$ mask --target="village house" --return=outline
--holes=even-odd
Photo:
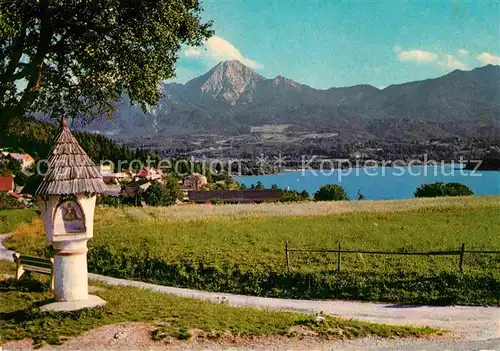
[[[150,167],[145,167],[134,176],[134,180],[123,185],[122,189],[119,194],[120,196],[125,197],[134,197],[140,192],[146,191],[153,182],[155,181],[163,184],[163,173],[161,170]],[[122,172],[127,178],[129,174],[133,174],[129,170],[125,170]]]
[[[0,179],[0,192],[9,192],[9,193],[14,191],[15,187],[14,181],[14,177],[12,176],[1,176]]]
[[[153,182],[147,179],[138,179],[140,180],[133,181],[123,186],[123,187],[119,195],[122,197],[126,198],[130,197],[134,197],[139,193],[145,191],[151,186],[152,183]]]
[[[15,160],[19,162],[22,168],[22,169],[26,169],[32,166],[35,162],[35,161],[29,154],[25,153],[7,153],[6,158],[10,158]]]
[[[101,164],[99,167],[101,175],[104,176],[112,175],[113,173],[113,166],[111,163],[107,163],[105,164]]]
[[[208,184],[207,178],[199,173],[192,173],[192,174],[184,178],[182,184],[181,189],[184,190],[201,190],[207,188]]]
[[[161,182],[161,181],[163,177],[163,172],[162,170],[151,167],[144,167],[142,170],[135,175],[135,179],[136,181],[142,179],[153,180],[157,180]]]

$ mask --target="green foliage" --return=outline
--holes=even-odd
[[[268,217],[261,214],[256,217],[238,218],[237,214],[205,220],[174,219],[168,214],[162,216],[161,209],[126,210],[100,209],[96,216],[95,234],[89,249],[89,268],[92,272],[119,277],[198,289],[277,297],[326,299],[333,298],[431,304],[500,304],[500,256],[468,254],[464,256],[464,273],[459,273],[457,256],[411,256],[342,254],[342,272],[337,272],[336,255],[320,253],[290,253],[291,274],[287,273],[284,255],[284,242],[288,240],[290,248],[335,249],[339,240],[343,249],[362,250],[401,251],[457,250],[463,242],[467,249],[500,250],[499,224],[500,206],[497,198],[487,199],[473,206],[475,198],[471,198],[467,206],[453,207],[444,205],[403,212],[362,212],[346,214],[328,215]],[[46,252],[43,228],[38,238],[16,235],[5,244],[24,253],[40,254]],[[276,205],[285,207],[298,205]]]
[[[106,194],[101,194],[97,197],[96,201],[96,205],[101,205],[105,206],[118,207],[129,204],[127,201],[124,201],[125,199],[121,197],[105,195]]]
[[[161,1],[154,0],[140,1],[101,0],[89,2],[81,1],[41,1],[20,0],[0,2],[0,93],[3,100],[1,121],[11,117],[21,117],[27,112],[42,112],[57,117],[64,116],[86,118],[104,115],[110,116],[122,94],[126,93],[132,101],[140,103],[145,110],[147,105],[156,104],[161,95],[158,86],[164,80],[174,76],[178,52],[183,45],[198,46],[212,34],[211,23],[202,23],[200,2],[179,0]],[[22,80],[26,83],[26,90],[16,90],[16,83]]]
[[[27,179],[28,178],[25,173],[24,173],[20,162],[12,158],[5,160],[0,164],[0,176],[14,176],[14,181],[16,185],[24,186]]]
[[[34,160],[46,159],[53,144],[53,139],[57,136],[59,129],[52,124],[46,123],[30,118],[21,118],[10,121],[8,128],[0,128],[0,147],[15,145],[22,149],[22,151],[28,153],[36,159]],[[102,160],[110,160],[117,166],[119,160],[128,161],[135,159],[145,162],[150,154],[149,150],[140,149],[133,151],[126,147],[118,144],[102,135],[83,132],[74,132],[73,134],[83,148],[94,162],[99,165]],[[128,168],[128,164],[124,164],[121,168]],[[29,182],[38,182],[34,179]],[[31,187],[36,190],[36,186]],[[30,181],[26,178],[26,182]]]
[[[186,340],[190,338],[194,329],[200,330],[210,339],[216,339],[230,333],[235,336],[284,335],[295,336],[289,333],[292,327],[298,326],[317,333],[319,338],[335,338],[339,339],[372,336],[387,337],[422,336],[436,333],[436,329],[404,326],[395,326],[351,320],[347,320],[326,316],[321,324],[316,323],[314,316],[303,313],[298,313],[229,306],[198,299],[185,298],[138,288],[128,287],[99,285],[100,289],[94,293],[108,302],[102,307],[71,312],[41,312],[39,307],[52,299],[47,286],[35,281],[20,281],[8,280],[0,282],[1,299],[0,310],[0,339],[2,343],[13,340],[32,339],[36,348],[46,343],[53,344],[60,344],[69,337],[77,336],[88,330],[105,325],[129,322],[138,322],[155,323],[156,328],[151,335],[153,340],[160,340],[164,338]],[[330,330],[344,330],[344,335],[331,334]]]
[[[36,191],[43,180],[43,176],[40,174],[35,174],[29,177],[26,177],[24,186],[22,190],[22,194],[29,194],[33,196],[33,198],[36,194]]]
[[[365,197],[360,191],[359,189],[357,193],[359,202],[360,200],[364,200],[365,198]]]
[[[25,207],[23,204],[13,197],[11,196],[6,192],[0,192],[0,210],[7,209],[20,209]],[[1,215],[0,213],[0,217],[1,219]]]
[[[213,205],[221,205],[225,203],[224,200],[217,198],[212,198],[214,199],[210,199],[210,203]]]
[[[0,165],[0,176],[9,176],[13,175],[16,176],[21,173],[22,168],[20,162],[14,159],[6,159],[8,160],[3,160],[3,161]]]
[[[310,199],[308,192],[304,190],[305,191],[300,192],[295,190],[285,190],[282,192],[282,196],[280,202],[297,202],[306,201]]]
[[[207,179],[210,186],[210,190],[216,191],[227,190],[236,190],[241,188],[241,186],[238,182],[234,180],[229,172],[224,170],[218,172],[218,174],[211,174]],[[215,183],[210,183],[210,179]],[[206,172],[209,174],[212,172],[208,171]],[[216,171],[218,170],[213,170]]]
[[[29,223],[34,218],[38,216],[39,212],[35,209],[31,208],[21,209],[8,209],[0,207],[0,234],[7,233],[13,230],[18,226],[24,223]]]
[[[260,181],[256,181],[258,182],[254,185],[255,184],[251,184],[250,189],[257,190],[261,190],[265,189],[265,188],[264,184]]]
[[[320,187],[318,191],[314,195],[314,200],[319,201],[339,201],[350,200],[344,188],[339,185],[335,184],[327,184],[329,185],[324,185]]]
[[[165,184],[161,184],[160,182],[154,181],[143,194],[143,198],[147,205],[152,206],[168,206],[173,205],[178,198],[180,193],[180,188],[175,178],[172,177],[165,180]]]
[[[143,197],[145,202],[150,206],[159,206],[163,205],[164,200],[165,196],[165,192],[164,187],[161,183],[157,182],[153,182],[149,187],[144,193]]]
[[[473,191],[467,186],[463,184],[454,182],[446,183],[438,182],[433,183],[424,184],[417,188],[414,194],[415,198],[424,197],[429,197],[452,196],[469,196],[474,195]]]

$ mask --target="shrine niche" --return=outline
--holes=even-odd
[[[102,179],[101,173],[79,144],[68,128],[63,118],[60,132],[49,154],[47,171],[36,192],[48,243],[53,247],[54,302],[40,307],[45,311],[65,311],[102,306],[106,302],[96,295],[89,295],[88,286],[87,255],[87,241],[93,237],[93,227],[96,195],[106,192],[107,188]]]
[[[81,207],[76,200],[65,200],[60,203],[57,208],[55,212],[54,219],[54,234],[59,234],[84,233],[86,230],[85,222],[85,218]]]

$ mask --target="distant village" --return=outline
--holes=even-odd
[[[308,165],[312,168],[319,168],[324,160],[339,161],[331,164],[341,168],[356,164],[362,167],[365,160],[382,160],[384,153],[394,159],[405,154],[419,160],[424,155],[428,155],[430,159],[458,160],[460,157],[466,160],[473,157],[484,161],[482,169],[500,170],[500,149],[487,143],[478,141],[464,141],[460,139],[452,138],[450,139],[432,139],[422,144],[415,144],[410,148],[404,147],[400,150],[394,149],[392,154],[376,143],[353,144],[346,158],[334,158],[323,156],[319,156]],[[261,184],[249,190],[236,182],[228,175],[228,179],[209,179],[203,174],[194,172],[174,181],[178,182],[179,194],[173,204],[180,205],[191,203],[199,204],[219,202],[224,203],[246,203],[275,202],[282,198],[283,190],[276,187],[265,189]],[[131,168],[115,172],[111,164],[99,166],[102,177],[108,187],[108,191],[104,196],[120,200],[134,199],[146,192],[151,185],[155,183],[164,184],[167,175],[160,169],[152,167],[145,167],[136,170]],[[29,153],[12,152],[7,149],[0,149],[0,193],[5,194],[25,206],[29,206],[35,202],[32,195],[36,189],[30,189],[26,192],[24,186],[25,180],[15,179],[23,171],[33,167],[36,161]],[[272,173],[290,169],[300,169],[302,162],[287,157],[279,169],[272,165],[262,167],[254,161],[242,162],[245,169],[228,171],[239,171],[243,174],[255,174]],[[21,169],[2,172],[9,165],[15,165]],[[254,134],[261,134],[268,130],[255,129]],[[313,137],[324,137],[333,138],[337,135],[317,135]],[[466,164],[466,169],[473,169],[474,165]],[[344,153],[337,143],[338,154]],[[142,200],[134,205],[145,205]],[[211,157],[216,155],[207,153]],[[200,160],[194,157],[195,162]]]
[[[34,203],[33,198],[31,194],[23,194],[22,192],[23,186],[16,186],[15,180],[15,176],[12,174],[0,174],[0,193],[8,194],[13,200],[17,200],[21,204],[25,206],[29,206]],[[19,164],[21,170],[26,170],[33,166],[35,162],[34,158],[30,155],[26,153],[15,153],[0,149],[0,166],[4,166],[8,164],[12,161],[17,161],[14,163]]]
[[[261,185],[254,189],[246,189],[229,178],[230,185],[227,180],[220,180],[210,183],[206,176],[199,173],[192,173],[177,181],[180,190],[176,205],[180,205],[188,203],[195,203],[199,204],[212,203],[215,199],[220,202],[227,203],[246,203],[275,202],[281,199],[282,193],[281,189],[264,189]],[[114,172],[112,164],[98,166],[108,190],[103,196],[124,199],[131,199],[142,193],[146,192],[151,185],[155,183],[164,184],[167,175],[160,169],[152,167],[144,167],[138,170],[130,169],[125,169],[118,172]],[[0,175],[0,193],[4,193],[28,207],[34,202],[32,194],[24,191],[24,186],[16,185],[15,174]],[[34,165],[35,161],[28,153],[15,153],[1,150],[0,157],[0,166],[7,164],[13,160],[18,162],[23,170],[28,170]]]
[[[244,189],[231,180],[232,184],[226,184],[228,180],[220,180],[210,184],[207,177],[199,173],[193,173],[178,180],[180,195],[176,202],[177,206],[187,203],[212,203],[215,199],[221,202],[232,203],[237,203],[254,202],[254,203],[279,201],[281,199],[282,191],[278,189],[264,189],[260,187],[256,189]],[[155,182],[162,184],[165,182],[165,175],[162,170],[152,167],[144,167],[140,170],[136,171],[131,169],[126,169],[117,173],[113,173],[110,165],[105,165],[100,167],[104,182],[108,185],[109,191],[105,194],[108,196],[127,198],[134,198],[140,193],[144,192]]]

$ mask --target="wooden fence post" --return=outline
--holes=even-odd
[[[286,262],[287,270],[288,274],[290,272],[289,255],[288,245],[288,241],[285,241],[285,252]]]
[[[463,242],[460,249],[460,255],[459,266],[460,272],[463,272],[463,260],[465,248],[465,244]]]
[[[341,248],[340,241],[338,241],[338,263],[337,261],[338,265],[338,272],[342,271],[341,270]]]

